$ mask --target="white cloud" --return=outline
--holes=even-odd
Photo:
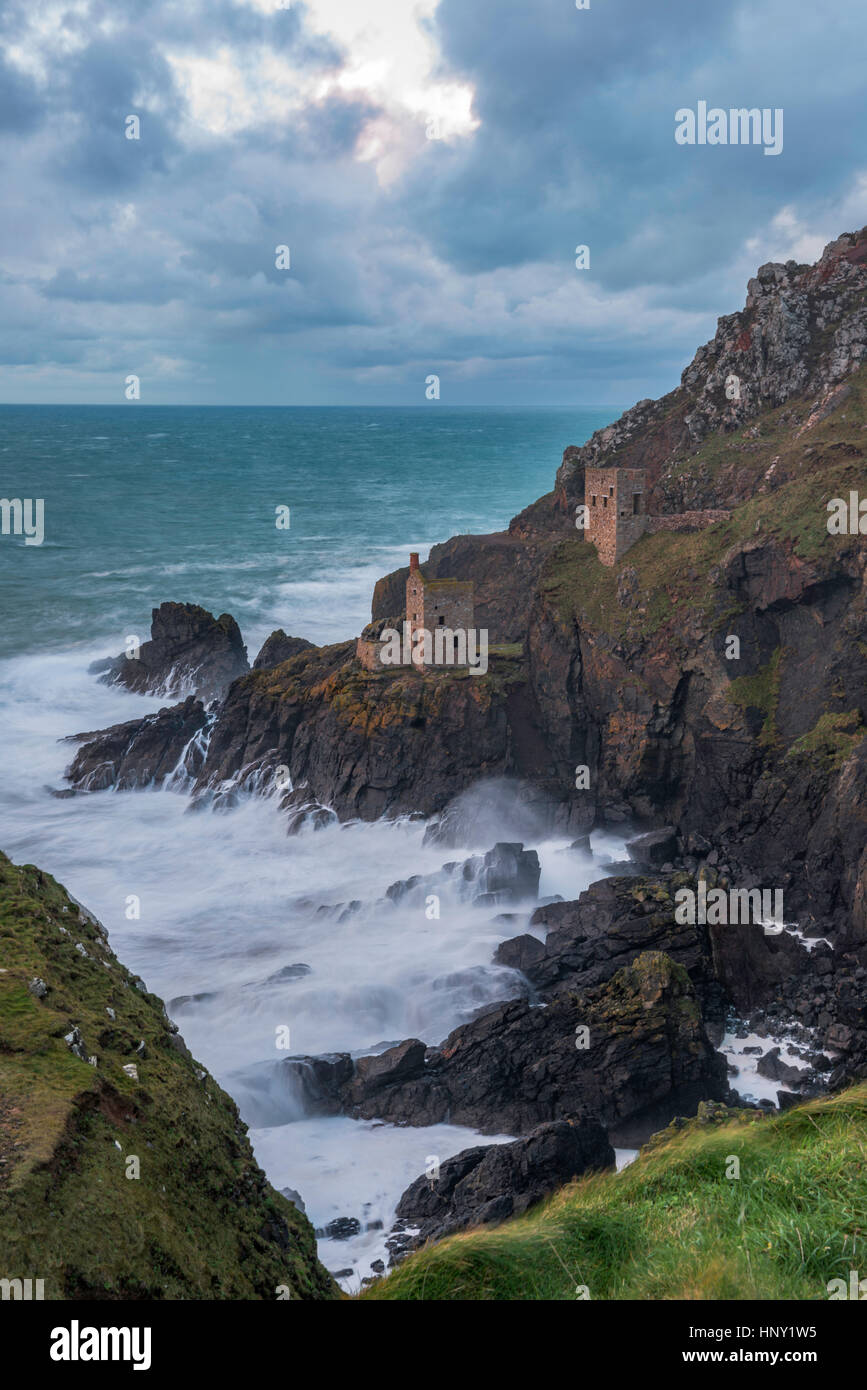
[[[439,74],[440,55],[429,23],[438,0],[308,0],[303,9],[306,30],[334,42],[346,57],[337,71],[323,75],[297,70],[285,59],[262,48],[246,51],[225,47],[213,54],[175,50],[166,55],[186,95],[196,124],[212,135],[226,135],[269,120],[284,119],[310,101],[323,100],[336,91],[367,98],[381,113],[369,121],[358,144],[357,158],[373,164],[381,184],[391,183],[406,169],[431,131],[447,142],[470,136],[479,125],[472,113],[473,89],[469,84]],[[263,14],[287,9],[271,0],[246,0]]]

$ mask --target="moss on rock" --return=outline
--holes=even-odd
[[[257,1164],[234,1102],[190,1055],[158,999],[114,957],[103,928],[48,875],[31,865],[17,866],[0,853],[0,1277],[43,1278],[46,1299],[277,1299],[318,1299],[339,1297],[339,1291],[316,1257],[314,1233],[307,1219],[269,1184]]]

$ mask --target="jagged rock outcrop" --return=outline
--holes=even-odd
[[[386,898],[393,903],[403,902],[409,895],[422,902],[427,893],[436,891],[451,877],[467,899],[481,906],[500,904],[507,905],[537,898],[541,869],[536,851],[524,849],[522,843],[500,842],[483,855],[444,865],[441,870],[429,875],[415,875],[407,880],[398,880],[386,889]]]
[[[198,792],[233,779],[267,781],[267,771],[287,766],[295,799],[330,806],[342,818],[372,819],[414,811],[433,815],[456,793],[481,778],[522,768],[513,733],[516,716],[511,696],[522,680],[520,661],[494,660],[486,677],[440,670],[423,676],[396,667],[395,674],[364,672],[355,660],[355,643],[344,643],[303,653],[272,671],[258,671],[233,685],[220,711],[198,782]]]
[[[104,929],[49,876],[31,865],[17,866],[0,853],[0,1241],[0,1265],[5,1277],[36,1275],[44,1281],[44,1299],[326,1299],[340,1296],[332,1278],[317,1260],[313,1230],[304,1215],[271,1187],[257,1164],[235,1103],[191,1056],[159,1000],[115,959]]]
[[[425,1054],[420,1045],[401,1044],[401,1074],[392,1080],[388,1052],[378,1057],[376,1083],[368,1086],[366,1074],[357,1074],[343,1090],[344,1104],[351,1114],[418,1126],[444,1122],[472,1126],[484,1133],[525,1133],[544,1122],[594,1114],[608,1130],[613,1143],[629,1144],[647,1135],[678,1113],[692,1113],[701,1098],[724,1099],[728,1093],[725,1060],[713,1050],[703,1027],[699,1005],[686,971],[660,952],[647,952],[595,990],[557,993],[543,1009],[520,1001],[497,1006],[450,1034],[441,1046]],[[587,1027],[586,1048],[577,1030]]]
[[[66,775],[74,789],[97,792],[108,788],[127,789],[160,784],[175,773],[191,778],[196,776],[204,762],[204,742],[200,736],[208,725],[208,717],[201,702],[192,696],[185,701],[140,719],[126,722],[97,733],[84,733],[72,736],[68,741],[83,743]]]
[[[570,1121],[560,1120],[540,1126],[514,1143],[472,1147],[444,1161],[436,1174],[419,1176],[403,1193],[397,1207],[398,1231],[417,1227],[417,1234],[400,1242],[401,1253],[472,1226],[497,1223],[520,1214],[558,1188],[588,1172],[614,1168],[615,1156],[604,1129],[592,1119]]]
[[[231,682],[250,669],[238,624],[228,613],[216,618],[205,609],[193,604],[167,602],[152,611],[151,640],[142,643],[137,657],[120,656],[91,668],[101,672],[100,679],[107,684],[121,684],[133,692],[175,697],[192,693],[206,703],[222,695]]]
[[[304,652],[314,650],[314,644],[302,638],[289,636],[281,629],[276,629],[266,640],[253,663],[253,670],[268,669],[283,663]]]
[[[667,877],[610,878],[594,882],[577,900],[540,906],[534,913],[529,925],[548,931],[540,955],[524,964],[523,972],[543,999],[558,991],[583,989],[602,985],[644,952],[661,952],[686,969],[703,1007],[705,1017],[720,1023],[724,1013],[724,998],[716,983],[708,927],[676,922],[674,893],[692,880],[684,872]],[[496,958],[501,961],[510,943],[501,945]]]

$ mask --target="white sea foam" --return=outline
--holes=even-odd
[[[0,813],[0,846],[17,862],[36,862],[55,876],[105,924],[120,959],[168,1002],[186,994],[212,996],[173,1006],[182,1033],[193,1053],[246,1104],[238,1073],[272,1067],[289,1053],[277,1049],[278,1029],[289,1026],[291,1054],[358,1051],[415,1036],[433,1045],[482,1005],[517,995],[524,986],[514,971],[491,964],[497,943],[524,930],[533,904],[515,907],[512,921],[494,921],[503,908],[475,908],[443,884],[440,920],[429,920],[415,898],[397,906],[382,902],[387,886],[414,873],[427,874],[511,835],[514,808],[503,795],[485,821],[477,816],[461,847],[422,846],[425,824],[417,820],[327,826],[289,838],[276,798],[246,796],[225,814],[193,810],[182,778],[175,789],[93,793],[60,800],[51,795],[77,748],[57,739],[151,713],[166,702],[101,685],[86,667],[111,648],[100,646],[15,658],[0,663],[0,699],[8,745],[17,751],[6,763]],[[383,1233],[362,1233],[358,1243],[327,1242],[322,1251],[332,1268],[353,1267],[356,1282],[382,1253],[382,1240],[401,1191],[420,1172],[429,1153],[445,1157],[478,1141],[473,1131],[450,1126],[405,1131],[353,1121],[306,1119],[288,1108],[283,1123],[256,1134],[256,1149],[274,1183],[299,1189],[318,1225],[342,1214],[384,1221]],[[540,894],[575,898],[600,872],[599,863],[561,838],[536,840],[542,868]],[[622,858],[622,838],[608,834],[593,839],[604,858]],[[310,966],[309,973],[274,979],[287,965]],[[333,906],[354,901],[361,905],[341,921]],[[138,920],[125,916],[131,894],[141,901]]]

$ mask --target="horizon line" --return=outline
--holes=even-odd
[[[430,404],[374,403],[370,404],[350,403],[305,404],[243,403],[150,402],[125,403],[120,402],[30,401],[0,401],[0,408],[27,409],[49,408],[146,410],[150,409],[255,410],[397,410],[431,411]],[[601,404],[560,405],[556,404],[525,405],[502,403],[437,404],[434,409],[440,411],[456,410],[529,411],[627,411],[629,406]]]

